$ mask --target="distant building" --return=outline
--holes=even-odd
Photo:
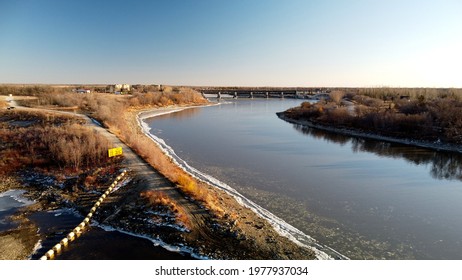
[[[112,86],[113,90],[111,91],[115,92],[120,91],[118,92],[122,92],[126,91],[124,92],[130,91],[131,86],[128,84],[116,84]]]

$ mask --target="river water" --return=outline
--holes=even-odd
[[[462,259],[462,172],[462,158],[460,154],[439,152],[420,148],[344,136],[300,127],[281,120],[274,114],[298,105],[303,101],[291,99],[239,99],[215,106],[190,109],[146,120],[153,135],[163,139],[175,152],[190,165],[232,187],[245,196],[318,241],[352,259]]]

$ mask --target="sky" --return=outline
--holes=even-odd
[[[369,87],[462,87],[462,1],[437,0],[375,0],[303,0],[154,0],[150,1],[38,0],[0,0],[0,83],[106,84],[115,83],[205,86]]]

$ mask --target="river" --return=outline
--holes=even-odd
[[[455,153],[447,153],[403,145],[344,136],[301,127],[281,120],[274,114],[298,105],[303,101],[292,99],[239,99],[215,106],[188,109],[170,114],[147,119],[152,134],[164,140],[188,164],[230,186],[243,195],[318,241],[352,259],[462,259],[462,194],[462,155]]]

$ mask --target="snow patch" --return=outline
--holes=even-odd
[[[15,189],[11,189],[1,193],[0,192],[0,197],[10,197],[22,205],[20,206],[26,206],[31,205],[35,203],[35,201],[33,200],[28,199],[23,196],[26,191],[24,190]]]

